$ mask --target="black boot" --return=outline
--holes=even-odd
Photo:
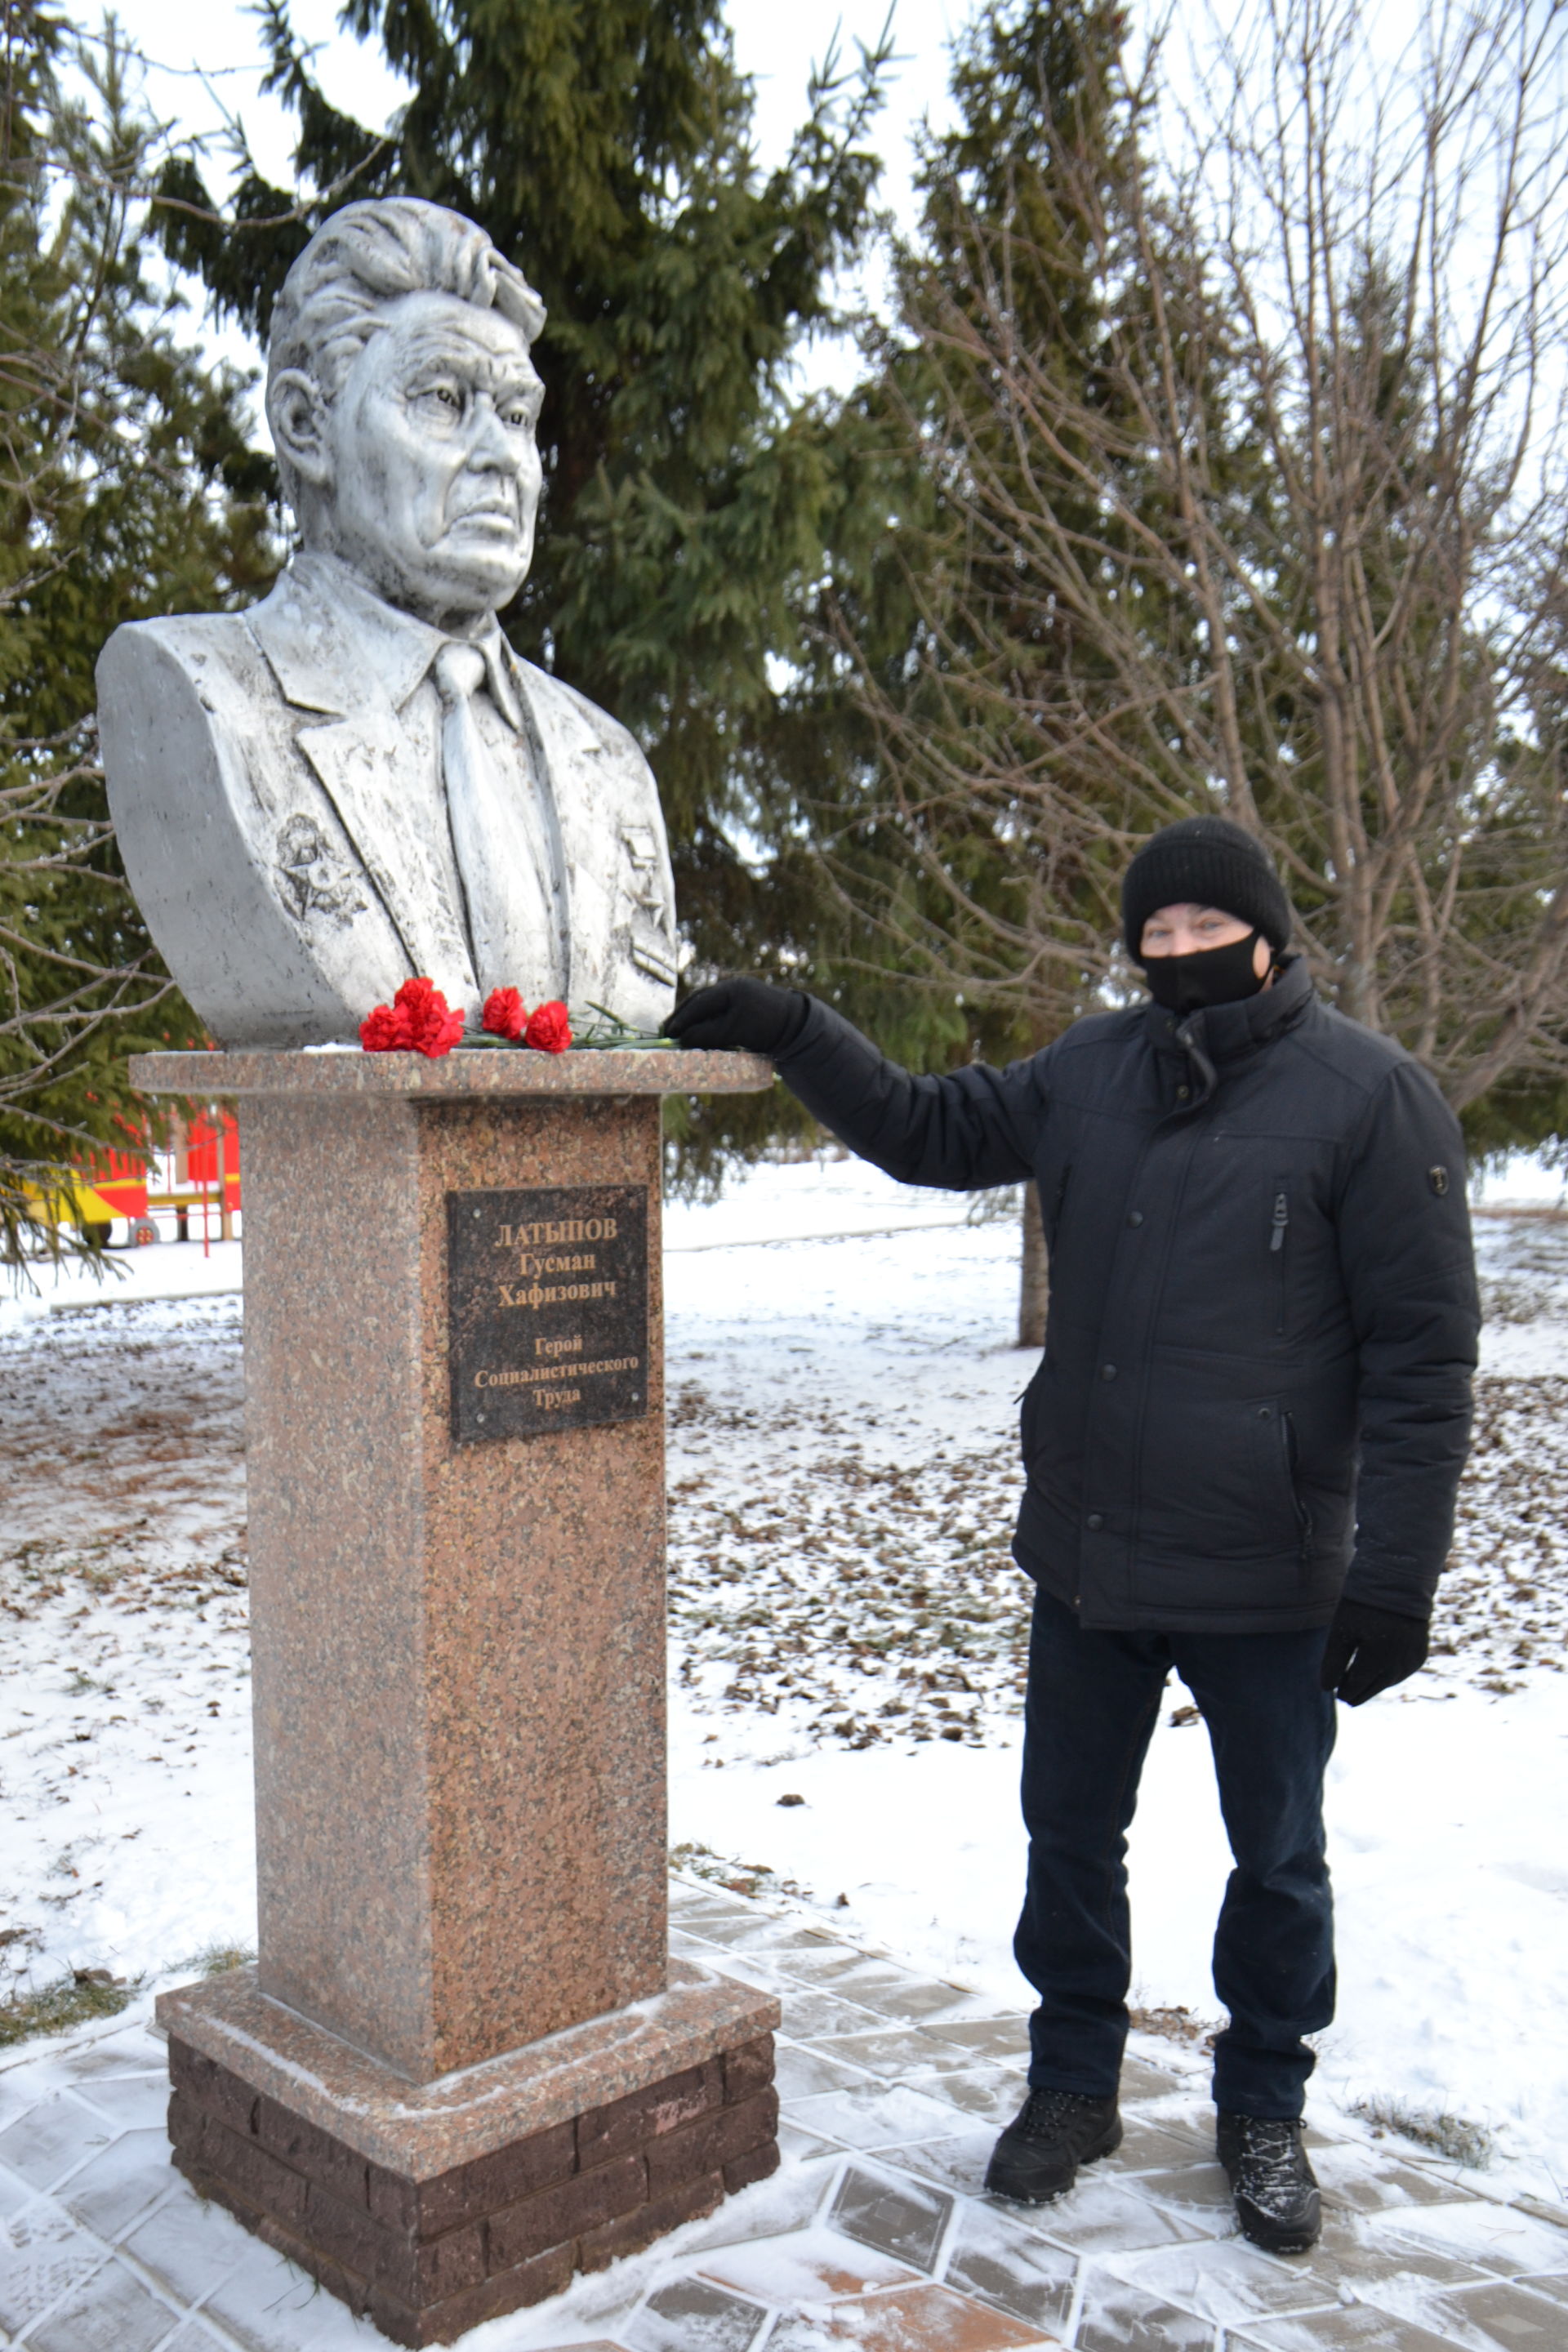
[[[1302,2143],[1300,2122],[1252,2117],[1221,2111],[1217,2116],[1216,2154],[1229,2179],[1240,2229],[1250,2242],[1279,2255],[1306,2252],[1317,2242],[1321,2230],[1320,2192]]]
[[[1019,2116],[1001,2133],[988,2168],[984,2187],[994,2193],[1028,2203],[1042,2203],[1061,2196],[1073,2185],[1079,2165],[1110,2154],[1121,2145],[1122,2129],[1116,2099],[1098,2100],[1054,2089],[1032,2089]]]

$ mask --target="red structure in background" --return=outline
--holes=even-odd
[[[216,1113],[210,1108],[186,1122],[174,1116],[167,1147],[150,1153],[150,1160],[110,1150],[80,1163],[68,1217],[90,1238],[107,1246],[118,1220],[126,1223],[126,1241],[132,1244],[161,1239],[232,1239],[235,1215],[241,1208],[240,1155],[237,1125],[233,1112]]]
[[[184,1185],[212,1192],[216,1207],[226,1220],[225,1237],[227,1237],[227,1222],[240,1206],[240,1160],[237,1121],[233,1112],[223,1112],[216,1120],[209,1114],[199,1115],[184,1131]],[[182,1152],[175,1149],[170,1155],[178,1162]]]

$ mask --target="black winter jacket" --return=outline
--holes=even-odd
[[[1343,1588],[1358,1601],[1424,1619],[1446,1558],[1468,1439],[1479,1318],[1460,1132],[1432,1080],[1403,1049],[1321,1004],[1298,958],[1266,992],[1180,1020],[1152,1005],[1084,1019],[1038,1055],[1000,1070],[975,1064],[942,1076],[911,1077],[819,1002],[776,1066],[794,1093],[856,1152],[903,1181],[959,1190],[1037,1181],[1051,1263],[1046,1353],[1022,1402],[1026,1486],[1013,1549],[1019,1564],[1095,1628],[1254,1632],[1324,1624]]]

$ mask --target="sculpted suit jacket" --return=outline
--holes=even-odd
[[[100,738],[112,814],[132,888],[174,979],[221,1045],[281,1047],[353,1040],[363,1015],[413,974],[428,974],[476,1024],[483,994],[495,985],[518,985],[526,1003],[563,994],[579,1024],[599,1004],[637,1026],[656,1030],[673,1003],[676,961],[673,888],[657,784],[627,730],[566,686],[521,660],[494,631],[487,646],[500,772],[517,799],[512,834],[494,845],[500,877],[546,845],[563,940],[543,942],[533,971],[476,971],[464,919],[440,781],[440,705],[431,667],[445,640],[431,627],[383,604],[332,558],[300,555],[263,603],[245,614],[151,620],[117,629],[98,663]]]

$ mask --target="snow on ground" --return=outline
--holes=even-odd
[[[672,1836],[689,1869],[815,1909],[851,1940],[1013,2002],[1024,1997],[1006,1948],[1023,1865],[1016,1805],[1017,1708],[1028,1591],[1006,1555],[1016,1491],[1016,1402],[1031,1365],[1014,1347],[1016,1225],[966,1219],[968,1202],[895,1186],[855,1163],[762,1168],[710,1207],[672,1207],[666,1221],[671,1509]],[[253,1941],[237,1297],[151,1297],[147,1286],[211,1288],[213,1262],[195,1244],[138,1253],[139,1300],[81,1313],[20,1312],[0,1334],[0,1626],[1,1969],[41,1982],[67,1965],[169,1978],[205,1946]],[[1497,2128],[1509,2177],[1558,2197],[1568,2110],[1568,1811],[1561,1803],[1568,1738],[1568,1218],[1504,1208],[1479,1224],[1489,1315],[1477,1447],[1431,1668],[1415,1685],[1342,1718],[1329,1805],[1340,1915],[1342,2014],[1323,2042],[1316,2095],[1337,2105],[1379,2095],[1457,2111]],[[1212,2015],[1207,1948],[1227,1865],[1203,1733],[1173,1684],[1131,1839],[1139,2002]]]

